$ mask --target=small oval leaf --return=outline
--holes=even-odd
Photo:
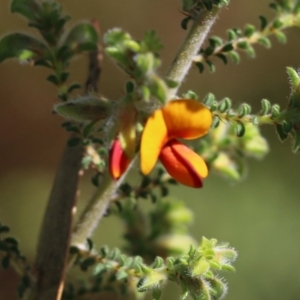
[[[26,61],[32,59],[40,59],[45,56],[45,52],[47,51],[47,47],[40,41],[28,35],[20,33],[15,33],[4,36],[0,41],[0,63],[7,59],[12,58],[16,58],[22,61]]]
[[[80,23],[73,27],[69,32],[65,40],[64,45],[64,46],[68,46],[74,54],[80,53],[80,52],[84,51],[88,51],[97,50],[98,38],[98,34],[96,30],[91,23]]]

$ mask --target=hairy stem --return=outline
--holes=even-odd
[[[215,6],[212,11],[200,13],[195,19],[193,25],[190,30],[178,53],[169,70],[167,78],[178,83],[178,86],[172,89],[169,89],[169,94],[167,99],[170,100],[176,96],[177,91],[187,74],[193,62],[194,58],[197,54],[206,38],[212,26],[215,22],[217,18],[220,8]]]
[[[90,200],[89,203],[76,224],[72,239],[72,245],[83,248],[87,238],[91,237],[94,230],[105,213],[107,208],[113,199],[115,199],[120,184],[125,180],[129,170],[135,165],[138,160],[138,153],[126,172],[117,182],[112,181],[108,172],[105,173],[102,184]],[[168,72],[168,78],[179,83],[177,87],[169,90],[168,100],[171,100],[176,94],[181,83],[187,74],[192,64],[194,57],[201,47],[210,29],[216,20],[218,12],[220,11],[220,7],[215,7],[212,11],[201,13],[194,21],[194,23],[189,32]]]
[[[118,189],[127,177],[128,173],[133,166],[136,165],[137,159],[136,157],[131,163],[126,172],[116,181],[112,180],[110,173],[107,171],[105,172],[99,188],[97,190],[82,213],[74,229],[72,237],[72,245],[85,250],[86,242],[87,238],[91,237],[98,224],[102,218],[105,214],[109,205],[113,199],[115,199]]]

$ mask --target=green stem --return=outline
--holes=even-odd
[[[72,239],[72,245],[82,248],[85,248],[86,239],[90,237],[105,213],[109,205],[117,193],[119,186],[123,183],[127,176],[129,170],[135,165],[138,160],[138,153],[126,172],[117,182],[112,180],[108,171],[106,171],[101,185],[89,202],[87,206],[81,215],[75,227]],[[171,80],[178,82],[180,84],[175,88],[169,90],[168,100],[171,100],[176,94],[180,85],[183,81],[189,70],[192,64],[194,57],[201,47],[210,29],[216,20],[218,12],[220,11],[220,7],[215,7],[212,11],[201,13],[195,20],[172,65],[171,66],[167,77]]]
[[[109,170],[105,172],[100,186],[90,200],[88,204],[82,213],[74,229],[72,237],[72,245],[85,250],[86,244],[86,239],[91,237],[98,224],[106,212],[109,205],[116,195],[119,187],[123,183],[127,176],[131,168],[136,165],[137,161],[137,156],[129,166],[126,171],[118,181],[114,181],[111,177]]]
[[[215,6],[212,11],[208,12],[200,13],[195,19],[193,25],[190,30],[177,55],[169,70],[167,78],[178,83],[178,86],[172,89],[169,89],[169,94],[167,99],[170,100],[175,97],[180,86],[187,74],[193,62],[194,57],[195,57],[201,48],[206,37],[215,21],[220,10],[220,7]]]
[[[299,21],[298,22],[299,17],[293,13],[288,14],[284,14],[272,20],[269,24],[264,30],[260,31],[256,31],[249,37],[245,36],[236,38],[235,40],[228,41],[217,47],[214,50],[210,55],[200,54],[194,57],[194,62],[201,62],[205,61],[210,57],[215,56],[218,54],[223,53],[223,49],[226,44],[230,43],[234,50],[242,50],[239,46],[241,43],[245,42],[251,45],[259,43],[260,39],[265,38],[272,35],[280,34],[284,30],[291,27],[296,27]],[[274,22],[277,21],[283,23],[279,29],[274,27]]]
[[[251,115],[246,115],[242,117],[238,116],[239,115],[232,116],[228,116],[228,114],[227,113],[213,112],[213,115],[217,117],[221,120],[224,120],[230,122],[252,123],[253,123],[255,119],[257,123],[261,125],[266,125],[264,124],[273,125],[279,123],[281,123],[280,122],[273,118],[271,114],[261,116]]]

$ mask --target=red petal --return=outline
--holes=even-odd
[[[160,154],[159,158],[164,166],[168,172],[174,179],[183,184],[191,187],[198,188],[202,187],[202,178],[206,177],[208,172],[207,167],[204,161],[200,156],[185,145],[174,139],[172,139],[165,145]]]
[[[112,178],[117,179],[125,172],[130,162],[122,148],[121,145],[120,141],[117,139],[114,141],[109,154],[109,170],[112,177]]]

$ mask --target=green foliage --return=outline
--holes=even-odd
[[[80,53],[84,51],[88,51],[97,50],[97,47],[98,35],[95,29],[91,24],[87,23],[80,23],[73,27],[68,33],[68,34],[65,39],[62,47],[64,46],[70,49],[72,53],[72,56],[76,54]]]
[[[17,269],[20,275],[20,283],[18,287],[18,293],[19,297],[23,297],[25,291],[31,287],[30,268],[27,264],[25,256],[21,252],[19,248],[19,244],[16,238],[10,236],[6,236],[11,229],[7,226],[0,223],[0,253],[1,267],[6,270],[12,266]]]
[[[108,118],[110,116],[112,107],[111,108],[111,103],[106,100],[102,100],[95,96],[83,96],[85,97],[78,98],[74,100],[71,100],[66,103],[60,103],[55,106],[55,111],[66,118],[81,122],[90,121],[95,121]]]
[[[167,100],[166,99],[168,84],[165,80],[158,76],[156,72],[161,62],[158,56],[158,52],[162,47],[161,42],[154,31],[146,32],[142,41],[135,41],[128,33],[118,28],[110,30],[105,36],[104,40],[107,46],[105,50],[108,55],[131,77],[135,80],[136,84],[139,89],[135,91],[136,95],[135,97],[140,100],[141,94],[143,100],[149,101],[152,96],[163,103]]]
[[[271,43],[270,36],[275,35],[280,43],[286,43],[286,37],[284,30],[293,26],[300,26],[299,1],[292,0],[289,4],[285,4],[289,1],[278,1],[269,6],[275,10],[277,16],[269,22],[266,17],[262,16],[259,17],[261,23],[259,30],[253,24],[246,24],[244,29],[234,28],[227,31],[228,39],[224,41],[221,37],[212,37],[208,40],[210,44],[205,48],[201,49],[198,56],[195,57],[194,61],[201,74],[204,70],[206,64],[210,72],[214,72],[216,68],[212,59],[217,56],[226,65],[229,57],[234,63],[240,63],[240,57],[239,52],[244,52],[251,58],[255,57],[255,50],[252,45],[260,44],[266,48],[271,48]]]
[[[49,75],[47,80],[55,85],[59,87],[59,98],[65,102],[71,92],[80,87],[77,83],[71,83],[68,87],[66,84],[69,74],[66,70],[72,58],[76,55],[84,51],[96,50],[98,46],[98,35],[96,30],[93,25],[85,22],[80,23],[72,28],[64,35],[65,25],[71,17],[62,15],[62,10],[60,5],[54,1],[50,2],[45,0],[41,1],[29,0],[13,0],[11,4],[11,11],[18,13],[27,18],[29,22],[29,26],[36,28],[43,38],[43,42],[26,34],[15,33],[4,36],[0,41],[0,62],[10,58],[15,58],[21,61],[33,61],[34,65],[47,67],[53,71],[53,74]]]
[[[12,58],[16,58],[22,62],[31,60],[35,61],[44,57],[48,55],[47,51],[48,51],[47,47],[43,43],[36,39],[28,35],[20,33],[15,33],[7,35],[0,40],[0,63],[7,59]]]
[[[84,273],[91,269],[91,274],[86,282],[82,282],[82,286],[78,289],[72,283],[64,292],[63,300],[76,298],[76,295],[91,295],[96,294],[101,296],[105,291],[109,291],[114,295],[122,294],[125,298],[136,293],[141,292],[153,291],[156,299],[160,299],[161,294],[161,287],[168,281],[172,281],[178,284],[182,290],[181,299],[183,299],[189,294],[194,299],[220,299],[227,293],[227,286],[223,279],[220,278],[220,274],[225,271],[235,271],[231,264],[236,258],[237,254],[235,250],[231,248],[226,244],[218,244],[216,239],[209,240],[204,237],[199,247],[191,246],[189,250],[185,253],[175,257],[169,257],[165,260],[157,256],[151,265],[146,265],[141,257],[136,256],[132,257],[126,255],[116,248],[111,250],[107,247],[103,247],[98,251],[93,250],[89,251],[84,251],[77,248],[71,248],[72,255],[76,256],[76,264]],[[136,285],[130,285],[133,281]]]

